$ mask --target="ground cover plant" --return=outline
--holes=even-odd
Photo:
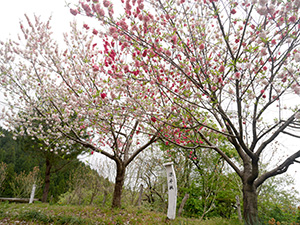
[[[1,202],[0,205],[0,222],[3,224],[10,224],[17,221],[21,224],[121,224],[163,224],[191,224],[189,225],[197,224],[201,225],[220,224],[240,224],[235,221],[217,218],[207,221],[199,222],[201,221],[196,219],[178,218],[173,221],[168,221],[165,214],[147,210],[144,208],[127,208],[122,209],[100,208],[93,206],[81,206],[59,205],[52,205],[40,203],[28,204],[10,204]]]

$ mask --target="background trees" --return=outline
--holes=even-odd
[[[69,187],[68,180],[70,175],[76,167],[80,164],[77,158],[72,157],[72,153],[68,154],[68,156],[59,155],[46,151],[45,149],[41,150],[41,143],[38,143],[30,137],[26,136],[20,136],[17,138],[13,139],[13,134],[2,128],[0,128],[5,135],[4,137],[0,137],[0,159],[1,165],[4,165],[4,173],[1,173],[1,177],[5,175],[0,194],[1,197],[28,197],[29,199],[33,183],[36,181],[37,188],[36,193],[36,197],[42,199],[45,187],[47,186],[45,183],[45,174],[47,170],[46,162],[47,158],[44,154],[48,154],[48,160],[51,160],[52,169],[58,172],[49,174],[52,181],[47,188],[47,194],[50,193],[51,201],[57,201],[59,196],[67,191]]]

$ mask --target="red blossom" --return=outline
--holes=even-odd
[[[107,95],[105,94],[107,93],[101,93],[101,95],[100,95],[102,99],[105,99]]]
[[[94,28],[92,33],[95,35],[99,34],[97,33],[99,32],[95,29]]]
[[[147,55],[147,50],[144,50],[144,52],[142,54],[143,57],[146,57]]]
[[[151,121],[154,123],[158,120],[154,117],[151,117]]]
[[[83,27],[88,30],[89,28],[90,27],[86,24],[84,24]]]

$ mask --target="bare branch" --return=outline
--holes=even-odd
[[[286,159],[283,163],[272,170],[261,175],[254,183],[256,187],[259,187],[265,180],[269,178],[283,173],[287,171],[290,165],[291,165],[295,162],[299,162],[300,161],[295,160],[300,157],[300,150],[298,151]]]

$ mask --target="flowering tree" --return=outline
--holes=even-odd
[[[133,109],[126,107],[128,94],[123,88],[123,81],[121,72],[113,77],[103,69],[100,65],[122,60],[122,55],[110,50],[106,46],[113,46],[115,41],[109,42],[103,39],[103,48],[97,49],[96,30],[90,31],[88,25],[84,24],[83,29],[78,29],[75,23],[71,24],[71,32],[64,36],[65,44],[62,48],[52,39],[49,22],[43,24],[38,17],[35,17],[34,25],[26,15],[27,25],[21,24],[22,35],[17,42],[11,40],[7,43],[1,43],[0,57],[0,68],[1,86],[10,106],[3,111],[3,118],[14,127],[21,127],[18,135],[26,134],[34,137],[41,141],[43,145],[51,145],[50,151],[58,154],[69,149],[62,146],[71,146],[76,143],[86,148],[90,149],[90,153],[98,152],[112,160],[116,163],[116,178],[112,207],[120,207],[122,190],[126,168],[135,157],[157,139],[156,135],[148,135],[155,134],[155,130],[148,126],[130,113]],[[107,57],[102,57],[103,53]],[[150,117],[147,122],[151,122]]]
[[[255,0],[250,1],[194,0],[121,0],[118,5],[110,1],[86,0],[70,10],[73,15],[82,14],[99,20],[103,35],[108,41],[113,41],[116,45],[107,45],[107,51],[102,55],[105,59],[103,70],[115,80],[121,75],[125,84],[121,87],[131,98],[127,101],[136,106],[132,112],[141,119],[151,114],[152,124],[166,140],[166,144],[171,142],[191,150],[198,148],[207,148],[218,152],[241,178],[243,185],[244,219],[249,224],[255,224],[259,222],[257,207],[257,188],[268,178],[286,172],[289,167],[300,155],[300,151],[293,153],[283,162],[274,162],[274,168],[260,174],[259,163],[263,154],[269,151],[280,135],[285,134],[298,139],[295,129],[299,128],[300,111],[297,105],[285,109],[284,102],[287,97],[299,98],[300,89],[299,82],[299,63],[300,59],[299,44],[300,27],[299,22],[299,1]],[[241,164],[231,159],[222,151],[217,140],[209,138],[204,134],[209,131],[226,137],[238,154]],[[124,57],[118,63],[110,57],[110,53],[118,49],[118,57]]]

